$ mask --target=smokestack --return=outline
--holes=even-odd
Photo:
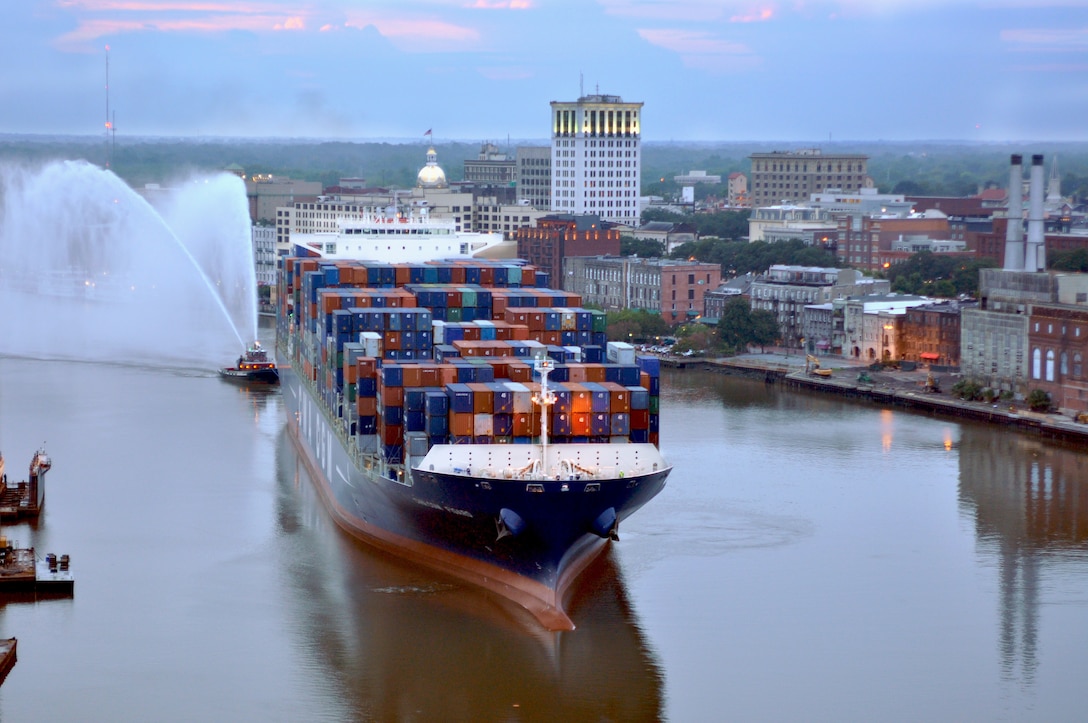
[[[1022,156],[1014,153],[1011,157],[1010,179],[1009,179],[1006,241],[1003,270],[1008,271],[1020,271],[1024,269],[1023,218],[1023,210],[1022,189],[1023,179],[1021,166]]]
[[[1036,154],[1032,156],[1032,167],[1030,173],[1029,206],[1027,237],[1025,249],[1025,270],[1031,272],[1045,271],[1044,230],[1044,176],[1043,155]]]

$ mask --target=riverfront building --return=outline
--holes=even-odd
[[[782,343],[785,347],[799,348],[804,337],[804,310],[806,306],[822,304],[845,297],[887,292],[890,282],[863,276],[858,270],[850,269],[772,265],[765,275],[753,281],[750,289],[751,309],[771,311],[777,319]],[[831,339],[812,339],[813,345],[824,341],[827,347],[831,347]]]
[[[930,303],[930,299],[921,296],[890,294],[847,299],[842,302],[844,335],[842,345],[844,356],[871,362],[880,361],[892,361],[901,358],[901,348],[900,333],[903,320],[908,309]]]
[[[900,327],[899,359],[945,367],[956,367],[960,366],[961,342],[961,314],[963,309],[978,306],[976,301],[947,300],[908,308]]]
[[[635,227],[639,222],[641,151],[641,102],[624,102],[618,95],[589,95],[572,102],[551,102],[552,127],[551,166],[552,172],[551,207],[554,212],[569,214],[595,214],[607,221]]]
[[[646,259],[635,257],[597,256],[593,257],[572,257],[563,259],[563,290],[581,294],[584,303],[597,305],[607,310],[638,309],[657,312],[669,323],[680,323],[702,315],[706,292],[717,288],[720,283],[720,264],[662,259]]]

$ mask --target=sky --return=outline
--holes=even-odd
[[[901,140],[1088,140],[1088,0],[508,0],[8,0],[0,30],[0,133],[104,134],[108,56],[110,118],[115,119],[117,136],[417,139],[432,129],[434,140],[548,139],[551,103],[600,92],[643,103],[644,141]]]

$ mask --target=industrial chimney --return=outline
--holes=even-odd
[[[1006,240],[1003,270],[1008,271],[1020,271],[1024,269],[1023,219],[1023,210],[1022,187],[1023,181],[1021,165],[1022,156],[1014,153],[1011,157],[1011,164],[1008,191],[1008,202]]]
[[[1032,167],[1030,173],[1029,204],[1027,239],[1025,247],[1025,255],[1024,270],[1031,272],[1045,271],[1044,226],[1044,176],[1043,155],[1036,154],[1032,156]]]

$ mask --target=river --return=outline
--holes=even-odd
[[[666,372],[662,387],[662,448],[676,467],[664,492],[623,526],[619,543],[591,570],[572,605],[573,633],[545,633],[487,595],[377,553],[342,534],[328,518],[287,436],[279,394],[238,389],[208,370],[0,357],[0,442],[10,477],[24,478],[32,452],[44,442],[53,459],[45,511],[39,523],[7,525],[4,532],[23,546],[71,556],[77,586],[72,600],[8,600],[0,606],[0,636],[19,638],[19,661],[0,690],[0,720],[21,721],[660,720],[1081,720],[1084,699],[1082,675],[1088,659],[1088,455],[996,428],[911,414],[704,372]]]

